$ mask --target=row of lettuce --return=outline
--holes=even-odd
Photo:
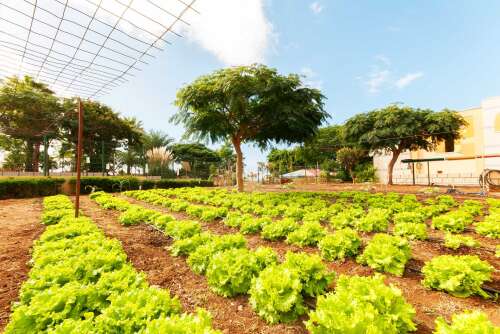
[[[350,276],[342,275],[335,280],[335,290],[328,292],[331,285],[335,278],[335,274],[329,271],[319,255],[302,252],[288,252],[281,263],[275,252],[268,247],[249,248],[244,237],[240,234],[214,235],[208,232],[203,232],[199,222],[191,220],[177,220],[167,214],[132,204],[126,200],[103,193],[95,193],[90,196],[104,208],[122,211],[118,220],[125,225],[144,223],[151,224],[175,241],[169,248],[172,256],[187,256],[186,262],[194,272],[205,275],[209,286],[215,293],[227,297],[248,293],[250,304],[257,314],[271,324],[294,320],[307,312],[310,319],[306,321],[306,328],[312,333],[353,333],[370,331],[384,333],[404,333],[417,330],[414,322],[415,310],[404,298],[400,290],[394,286],[385,284],[383,275],[377,274],[372,277]],[[474,311],[456,315],[450,325],[440,317],[436,322],[435,333],[443,333],[465,327],[470,329],[485,328],[491,334],[496,330],[484,313]],[[174,211],[185,211],[198,218],[212,216],[204,213],[202,207],[190,208],[189,204],[175,207]],[[318,297],[315,311],[309,310],[305,301],[312,297]],[[165,205],[160,195],[148,192],[154,196],[148,198],[151,203]],[[126,192],[127,195],[142,199],[147,192]]]
[[[260,232],[261,238],[272,241],[281,240],[300,246],[307,245],[313,246],[317,245],[323,258],[328,261],[343,261],[348,257],[355,257],[358,263],[367,265],[375,270],[399,276],[403,276],[407,262],[411,259],[411,246],[407,238],[381,233],[375,234],[363,249],[362,239],[358,232],[348,227],[338,229],[329,234],[319,222],[304,222],[300,224],[292,218],[284,218],[272,221],[270,217],[258,218],[222,207],[214,207],[193,204],[186,200],[160,195],[171,190],[151,190],[149,191],[129,191],[124,194],[140,200],[165,207],[173,211],[181,211],[197,219],[211,221],[218,218],[223,218],[222,222],[231,227],[239,228],[242,234]],[[440,255],[426,262],[422,270],[424,277],[422,284],[426,287],[443,291],[459,297],[466,297],[477,294],[487,298],[488,294],[481,288],[483,284],[491,280],[491,275],[494,269],[489,263],[474,255],[457,256],[453,255]],[[139,206],[133,206],[129,209],[130,203],[124,200],[107,195],[111,202],[123,202],[123,209],[127,210],[120,216],[120,221],[127,223],[138,223],[149,219],[150,212]],[[143,217],[136,212],[144,212]],[[128,219],[132,214],[135,219]]]
[[[475,222],[474,218],[484,214],[485,207],[483,202],[476,200],[466,200],[459,204],[451,195],[441,195],[420,202],[415,195],[401,195],[393,192],[389,194],[361,192],[309,193],[292,192],[286,193],[236,193],[222,189],[203,189],[199,188],[191,189],[160,189],[157,193],[164,195],[199,203],[231,209],[236,209],[243,213],[275,218],[279,217],[288,218],[305,222],[327,222],[334,228],[350,227],[365,232],[382,232],[387,230],[391,221],[394,223],[394,234],[422,240],[428,238],[425,222],[431,218],[431,227],[451,234],[470,230],[471,226],[475,226],[475,232],[483,236],[493,238],[500,238],[500,225],[496,222],[500,221],[500,199],[487,199],[489,214],[481,222]],[[330,203],[333,198],[335,203]]]
[[[196,314],[183,313],[179,300],[171,296],[169,291],[150,286],[144,274],[137,272],[128,261],[119,241],[107,238],[99,228],[87,217],[73,218],[74,210],[72,202],[64,194],[44,198],[43,223],[50,225],[35,243],[33,250],[29,278],[23,284],[20,291],[19,301],[14,304],[10,320],[5,330],[5,334],[22,333],[147,333],[190,333],[201,334],[220,333],[211,327],[211,317],[207,311],[199,309]]]

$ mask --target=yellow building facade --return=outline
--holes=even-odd
[[[403,163],[402,160],[409,159],[450,158],[464,158],[476,156],[500,155],[500,97],[494,97],[483,100],[479,107],[464,110],[459,112],[467,121],[467,125],[461,131],[462,137],[453,144],[446,147],[445,143],[441,143],[435,151],[429,152],[421,150],[403,152],[394,166],[393,177],[394,184],[413,184],[412,163]],[[500,158],[482,158],[469,159],[422,162],[415,162],[415,184],[426,184],[430,183],[438,185],[477,185],[481,173],[486,169],[500,169]],[[377,175],[381,183],[387,183],[387,168],[391,155],[374,155],[374,164],[377,169]]]

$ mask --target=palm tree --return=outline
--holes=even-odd
[[[168,148],[174,141],[174,139],[169,136],[167,134],[160,130],[151,130],[145,134],[144,137],[144,147],[146,151],[152,150],[152,149],[156,148],[167,147]]]
[[[125,122],[130,129],[130,135],[126,142],[126,151],[120,154],[120,159],[122,163],[126,164],[127,168],[127,174],[129,175],[131,172],[131,167],[134,166],[140,165],[143,160],[145,159],[144,154],[144,150],[142,149],[142,145],[145,141],[146,135],[143,128],[143,123],[135,117],[126,117]]]

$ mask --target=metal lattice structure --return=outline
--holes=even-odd
[[[0,79],[12,75],[30,75],[36,80],[48,84],[51,89],[61,96],[77,96],[95,99],[110,92],[113,88],[130,80],[153,58],[177,37],[182,37],[181,33],[188,24],[189,16],[199,12],[192,6],[196,0],[0,0]]]

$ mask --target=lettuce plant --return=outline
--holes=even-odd
[[[365,264],[378,271],[391,273],[397,276],[401,276],[403,275],[406,263],[411,257],[411,250],[408,242],[406,239],[396,236],[392,236],[385,234],[376,234],[368,244],[364,250],[363,254],[357,257],[357,263]]]
[[[385,209],[376,208],[368,209],[368,213],[364,216],[354,221],[354,225],[356,229],[362,231],[367,232],[371,232],[373,231],[378,232],[382,232],[387,230],[389,221],[390,214],[389,210]]]
[[[335,333],[341,334],[346,333],[373,333],[396,334],[412,332],[416,330],[416,326],[413,320],[416,313],[413,307],[405,301],[400,290],[392,285],[384,285],[384,276],[378,275],[371,277],[349,276],[341,275],[337,282],[335,292],[318,297],[316,309],[309,313],[309,319],[306,323],[306,327],[312,334]]]
[[[476,334],[500,334],[500,327],[495,327],[489,319],[486,314],[478,310],[473,311],[468,311],[458,314],[453,314],[451,323],[448,324],[441,316],[436,319],[436,327],[433,334],[469,334],[467,333]]]
[[[301,247],[306,246],[312,246],[317,244],[321,238],[323,238],[326,232],[319,222],[305,222],[298,228],[287,235],[286,242],[290,244],[296,245]]]
[[[280,265],[274,265],[266,268],[256,277],[252,280],[251,287],[249,291],[250,296],[249,301],[251,306],[257,314],[266,320],[270,324],[293,321],[306,312],[306,308],[303,301],[302,292],[303,286],[298,272],[291,267]]]
[[[447,292],[456,297],[467,297],[476,294],[486,298],[488,295],[481,287],[482,284],[490,280],[493,267],[487,262],[482,260],[477,256],[466,255],[462,256],[442,255],[433,258],[425,264],[422,270],[424,277],[422,284],[426,287]]]
[[[266,225],[262,228],[261,235],[264,239],[271,240],[277,240],[285,237],[290,233],[294,231],[299,228],[299,224],[292,219],[288,218],[283,219],[279,220]]]
[[[500,239],[500,214],[490,214],[489,216],[485,217],[486,218],[482,221],[475,224],[475,231],[479,234],[487,237],[496,239]]]
[[[183,239],[191,237],[194,235],[201,233],[201,227],[200,223],[196,221],[180,220],[174,220],[166,223],[164,230],[166,234],[175,240]]]
[[[444,246],[448,248],[456,250],[462,246],[474,248],[481,246],[479,242],[473,238],[469,236],[455,235],[448,232],[448,233],[445,234],[444,241]]]
[[[427,225],[424,223],[400,222],[402,223],[398,223],[394,226],[393,233],[395,235],[405,237],[411,240],[426,240],[428,237],[427,229]]]
[[[349,228],[338,230],[333,233],[334,234],[329,234],[325,237],[319,242],[318,246],[321,252],[323,258],[329,261],[333,261],[337,260],[344,261],[346,257],[351,257],[357,255],[358,252],[361,245],[361,239],[359,235],[356,231]]]

